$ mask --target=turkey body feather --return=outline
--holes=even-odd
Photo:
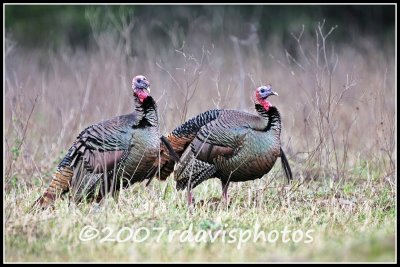
[[[146,91],[149,84],[144,76],[136,76],[133,81],[135,112],[115,117],[88,127],[81,132],[63,159],[59,164],[50,184],[44,193],[35,203],[44,208],[52,204],[58,196],[70,191],[73,199],[78,202],[85,198],[101,200],[108,192],[115,196],[119,189],[128,186],[133,183],[147,179],[155,174],[158,165],[160,152],[160,139],[157,109],[155,101]],[[100,189],[97,193],[96,188]]]
[[[213,177],[219,177],[223,183],[252,180],[259,178],[268,173],[275,163],[276,159],[280,156],[280,123],[276,122],[275,129],[268,129],[269,120],[264,120],[257,116],[250,114],[233,110],[219,110],[219,116],[201,127],[194,137],[187,149],[181,158],[182,163],[176,165],[175,170],[178,189],[184,189],[188,184],[190,175],[194,179],[189,187],[193,188],[203,181]],[[203,165],[208,175],[201,178],[197,178],[189,172],[196,165]],[[279,112],[275,109],[271,108],[270,113]]]
[[[173,171],[177,189],[186,189],[191,190],[204,181],[213,177],[221,179],[225,197],[229,183],[252,180],[260,178],[271,170],[276,161],[280,156],[285,176],[291,181],[292,175],[288,161],[281,147],[280,135],[281,131],[281,117],[277,108],[269,104],[266,100],[259,97],[255,105],[258,115],[232,110],[217,109],[204,112],[190,119],[175,129],[166,137],[181,160],[177,164],[166,155],[161,161],[160,179],[166,179]],[[269,95],[276,94],[271,90]],[[267,88],[261,87],[256,90]]]

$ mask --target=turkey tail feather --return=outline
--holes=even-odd
[[[163,136],[161,136],[161,140],[164,144],[168,150],[169,154],[171,155],[175,162],[179,162],[180,161],[180,157],[179,156],[175,151],[169,141]]]
[[[185,145],[182,140],[178,138],[173,135],[169,135],[167,138],[163,136],[160,138],[162,142],[161,143],[162,150],[164,151],[161,156],[160,163],[160,168],[156,174],[160,180],[166,180],[169,175],[173,172],[174,166],[176,162],[180,162],[180,158],[179,154],[183,153]]]
[[[153,178],[157,172],[158,170],[158,166],[155,166],[155,165],[151,167],[147,174],[144,178],[143,180],[149,179],[148,180],[146,183],[146,187],[149,186]]]
[[[38,206],[41,208],[46,208],[53,204],[54,200],[62,194],[69,191],[70,183],[74,172],[73,172],[72,168],[68,166],[58,167],[49,186],[46,190],[43,195],[36,200],[32,207]]]
[[[293,180],[292,172],[287,159],[282,149],[282,148],[280,149],[281,155],[281,160],[283,169],[286,177],[288,181],[289,184],[291,180]]]

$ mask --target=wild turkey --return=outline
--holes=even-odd
[[[116,117],[111,119],[88,127],[81,132],[59,165],[48,188],[44,193],[35,203],[44,208],[50,206],[58,196],[70,191],[75,201],[80,201],[86,195],[90,198],[94,197],[95,187],[101,183],[98,201],[107,193],[116,194],[121,187],[125,187],[135,182],[150,178],[156,173],[158,167],[160,143],[157,109],[155,101],[150,95],[149,81],[142,74],[133,78],[132,84],[134,104],[134,112],[129,114]]]
[[[280,136],[281,130],[281,119],[277,108],[271,105],[267,100],[270,95],[277,95],[269,85],[257,88],[255,92],[255,105],[258,115],[254,115],[234,110],[220,110],[216,109],[207,111],[192,118],[174,130],[166,138],[180,157],[180,163],[176,164],[174,173],[177,183],[175,187],[179,190],[187,188],[189,205],[192,201],[191,190],[207,179],[215,177],[221,180],[224,200],[227,201],[227,194],[229,183],[257,179],[268,173],[275,163],[278,157],[281,157],[282,166],[289,182],[293,178],[290,167],[281,146]],[[169,157],[168,152],[161,158],[160,179],[165,180],[173,170],[175,163]]]

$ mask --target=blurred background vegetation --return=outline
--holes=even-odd
[[[169,131],[189,117],[208,108],[236,108],[242,110],[252,106],[248,90],[266,82],[279,85],[280,93],[292,94],[293,88],[300,88],[296,99],[281,97],[281,101],[286,100],[286,115],[295,117],[292,124],[295,130],[305,126],[300,122],[308,122],[310,110],[321,103],[318,97],[309,103],[310,99],[325,90],[336,90],[339,101],[344,101],[343,116],[351,114],[349,110],[363,103],[363,115],[367,119],[356,122],[366,128],[383,122],[381,113],[387,113],[387,118],[393,119],[394,105],[391,101],[394,88],[395,5],[5,5],[5,61],[5,77],[7,81],[4,90],[9,103],[20,103],[20,112],[12,105],[6,105],[6,114],[13,114],[13,118],[25,117],[36,95],[40,95],[42,105],[36,114],[46,114],[41,117],[64,124],[56,119],[69,111],[79,108],[81,115],[85,107],[91,107],[74,127],[77,131],[85,125],[115,115],[130,111],[129,101],[121,101],[120,95],[114,94],[116,106],[107,104],[110,87],[126,95],[133,73],[147,73],[155,87],[154,96],[160,99],[159,106],[167,112],[178,112],[181,116],[164,116],[161,131]],[[382,110],[375,108],[376,118],[372,119],[367,108],[371,101],[377,101]],[[364,141],[356,140],[352,143],[365,150],[365,143],[370,143],[370,137],[366,136]],[[50,134],[49,123],[43,123],[43,128]],[[376,96],[378,87],[387,93]],[[341,117],[340,108],[334,111],[336,116]],[[185,99],[181,97],[182,92],[190,92]],[[344,122],[341,118],[341,128],[348,129]],[[207,94],[211,94],[216,97],[211,102]],[[97,105],[100,112],[94,112],[93,105]],[[53,104],[61,99],[66,99],[58,105]],[[50,124],[55,132],[59,131],[55,125]],[[8,125],[16,125],[9,118]],[[196,101],[189,102],[191,94]],[[322,107],[329,112],[329,105]],[[360,151],[353,149],[354,156]],[[29,90],[24,89],[29,83]]]
[[[182,5],[136,5],[121,6],[117,5],[108,6],[104,5],[7,5],[5,9],[5,28],[20,45],[28,47],[57,47],[61,44],[67,44],[73,48],[80,47],[88,48],[93,42],[92,31],[98,31],[109,30],[117,32],[124,28],[121,22],[128,25],[135,20],[135,27],[131,27],[132,34],[125,33],[132,38],[145,27],[155,44],[173,42],[168,36],[168,29],[175,29],[181,33],[180,38],[184,38],[191,31],[203,31],[214,41],[226,40],[231,35],[242,35],[247,32],[255,31],[260,39],[261,46],[273,36],[277,36],[285,47],[291,38],[289,33],[298,29],[298,25],[304,25],[306,30],[312,29],[316,22],[323,18],[330,24],[339,26],[333,41],[350,41],[356,36],[370,37],[394,43],[395,5],[289,5],[248,5],[244,6],[232,5],[192,5],[188,6]],[[177,40],[174,45],[179,45],[181,40]],[[132,50],[133,54],[139,52]]]

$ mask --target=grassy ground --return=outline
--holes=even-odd
[[[217,180],[209,181],[195,190],[196,204],[191,209],[187,206],[185,193],[174,190],[174,182],[155,182],[147,188],[141,183],[121,192],[118,204],[111,198],[99,206],[91,204],[70,205],[66,199],[58,201],[55,210],[28,214],[27,209],[42,190],[38,188],[13,190],[5,199],[6,261],[94,261],[98,262],[161,261],[221,261],[225,262],[244,261],[313,261],[369,261],[390,262],[395,260],[395,227],[396,223],[395,190],[392,181],[377,174],[363,172],[340,183],[310,181],[306,182],[295,181],[291,186],[283,185],[282,180],[265,178],[259,181],[235,184],[231,187],[229,208],[220,199],[220,186]],[[266,238],[255,238],[255,233],[266,233]],[[93,237],[95,232],[86,229],[93,227],[99,231],[97,237]],[[217,234],[216,242],[210,239]],[[84,242],[80,237],[89,239]],[[275,172],[282,171],[274,167]]]

